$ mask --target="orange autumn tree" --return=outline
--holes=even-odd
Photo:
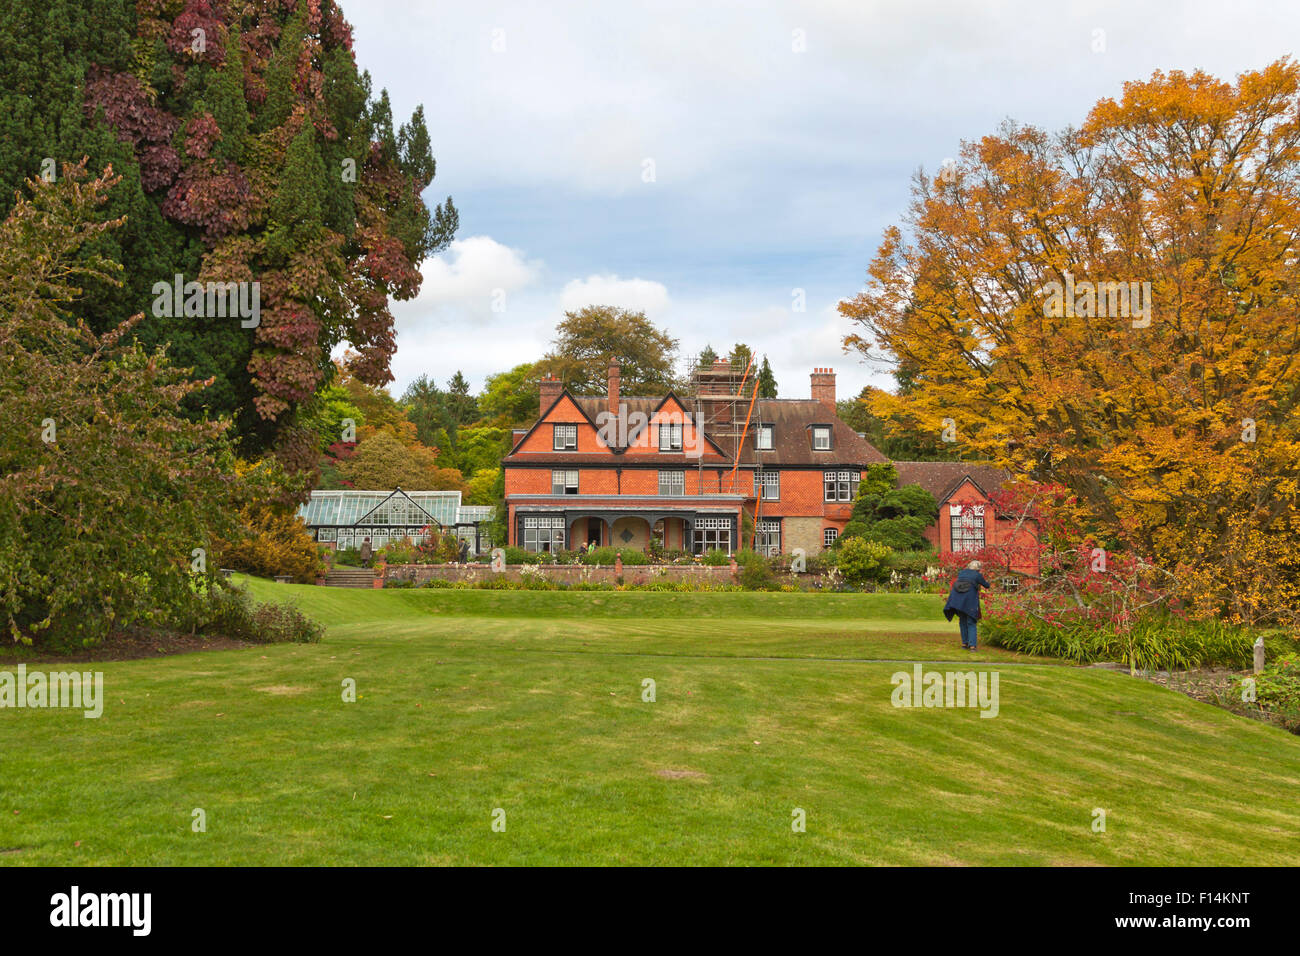
[[[906,234],[892,227],[870,266],[868,288],[839,310],[860,327],[845,346],[898,363],[900,391],[874,395],[872,412],[951,439],[1027,478],[1063,484],[1079,495],[1099,530],[1174,573],[1201,609],[1246,622],[1294,615],[1300,603],[1300,529],[1297,512],[1300,465],[1300,306],[1300,111],[1300,66],[1286,59],[1227,84],[1203,73],[1155,73],[1149,81],[1126,84],[1120,101],[1099,101],[1080,129],[1054,134],[1011,124],[960,151],[960,159],[932,178],[918,173]]]

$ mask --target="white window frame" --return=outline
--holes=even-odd
[[[951,504],[950,509],[950,540],[952,553],[974,553],[986,547],[985,509],[983,505],[971,505]]]
[[[762,500],[767,501],[775,501],[780,500],[780,470],[759,470],[756,474],[756,481],[759,485],[759,493]]]
[[[833,547],[839,536],[839,529],[832,527],[823,529],[823,547],[828,548]]]
[[[756,427],[755,442],[755,450],[772,450],[774,445],[774,426],[770,424],[760,424]]]
[[[659,452],[680,452],[683,448],[683,423],[662,423],[658,426]]]
[[[781,550],[781,523],[779,519],[758,519],[756,530],[756,551],[770,555],[780,554]]]
[[[553,427],[553,450],[560,451],[576,451],[577,443],[577,423],[555,423]]]
[[[832,450],[832,430],[831,426],[825,425],[814,425],[812,428],[812,447],[814,451],[827,451]],[[819,443],[819,438],[824,438],[824,444]]]
[[[855,497],[860,480],[860,474],[852,471],[833,471],[829,470],[824,472],[824,501],[829,503],[834,502],[851,502]]]
[[[532,552],[556,552],[564,549],[565,541],[565,521],[563,515],[523,515],[523,537],[520,545],[526,550]]]
[[[720,549],[731,552],[731,532],[734,520],[729,517],[704,517],[695,520],[692,527],[693,535],[693,551],[697,554],[703,554],[709,550]]]
[[[560,495],[577,494],[579,487],[579,469],[552,469],[552,494]]]
[[[685,495],[684,482],[685,470],[659,470],[658,475],[659,495],[664,496],[679,497]]]

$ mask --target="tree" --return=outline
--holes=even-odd
[[[704,349],[699,354],[697,358],[697,363],[700,368],[706,368],[716,363],[718,356],[710,345],[706,345]]]
[[[1081,129],[1055,135],[1008,123],[998,134],[964,146],[954,176],[917,178],[908,239],[891,227],[870,269],[868,290],[839,308],[861,331],[845,339],[848,346],[897,358],[915,386],[907,393],[875,395],[873,412],[911,419],[932,435],[951,425],[960,444],[1029,478],[1066,485],[1087,505],[1097,526],[1179,577],[1204,611],[1218,611],[1238,621],[1263,620],[1300,604],[1300,391],[1294,386],[1300,349],[1294,292],[1300,279],[1295,237],[1300,234],[1300,126],[1294,115],[1300,67],[1284,59],[1227,84],[1203,73],[1158,73],[1095,105]]]
[[[565,313],[565,319],[559,324],[553,350],[539,363],[541,372],[554,374],[575,395],[596,395],[605,393],[610,360],[617,359],[620,365],[620,388],[623,395],[658,395],[675,387],[674,364],[678,342],[666,332],[655,327],[644,314],[610,306],[589,306],[580,310]]]
[[[141,623],[176,626],[197,614],[220,565],[215,543],[230,531],[233,457],[225,438],[228,421],[187,421],[181,406],[185,398],[201,386],[159,352],[148,352],[130,338],[131,322],[100,335],[72,318],[82,282],[114,283],[122,269],[108,257],[86,251],[94,241],[122,224],[120,220],[101,221],[98,212],[119,180],[110,171],[88,181],[83,167],[65,166],[57,183],[29,182],[31,199],[21,199],[0,227],[0,403],[11,426],[0,431],[0,615],[12,639],[75,647],[101,640],[114,629]]]
[[[750,367],[754,354],[748,345],[741,343],[737,343],[728,355],[728,359],[736,376],[743,375],[748,370],[751,383],[758,369]]]
[[[121,176],[110,197],[108,216],[128,216],[124,229],[95,238],[85,250],[131,266],[124,283],[91,282],[71,313],[101,335],[157,298],[153,288],[179,274],[187,281],[258,284],[259,316],[150,314],[130,331],[148,349],[166,345],[176,362],[213,381],[185,399],[191,417],[231,414],[245,454],[275,447],[284,460],[309,468],[312,445],[295,416],[331,374],[329,351],[346,339],[357,353],[353,374],[370,385],[385,385],[395,345],[390,303],[419,293],[421,260],[447,246],[459,223],[451,200],[430,210],[421,198],[436,172],[422,108],[395,133],[386,94],[372,97],[370,76],[356,71],[350,28],[336,3],[218,4],[203,0],[137,5],[118,0],[11,0],[0,14],[0,209],[6,207],[14,186],[47,163],[89,156],[92,169],[112,163]]]
[[[463,482],[459,471],[437,467],[436,452],[421,445],[405,443],[390,431],[379,431],[360,442],[354,454],[339,466],[343,478],[354,488],[360,490],[393,490],[397,488],[413,491],[436,490],[464,490]]]
[[[837,401],[837,415],[855,431],[865,435],[867,441],[893,461],[943,461],[962,460],[963,453],[972,458],[978,457],[966,446],[958,442],[945,442],[943,433],[925,434],[910,417],[894,414],[884,417],[876,415],[872,410],[875,406],[877,387],[866,385],[856,397]]]
[[[758,375],[759,385],[759,398],[774,399],[778,397],[778,387],[772,370],[766,355],[764,355]]]
[[[509,371],[487,376],[483,394],[479,400],[479,407],[484,416],[495,419],[501,424],[507,426],[518,426],[532,423],[540,415],[538,383],[540,376],[537,363],[527,363],[516,366]]]
[[[408,386],[399,403],[409,421],[414,424],[419,441],[427,445],[434,446],[438,444],[438,433],[452,425],[448,413],[446,396],[433,380],[423,373]]]

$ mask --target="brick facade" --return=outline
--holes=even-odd
[[[740,532],[750,522],[762,533],[775,521],[779,536],[763,539],[783,552],[802,547],[810,556],[824,549],[828,528],[839,534],[852,515],[851,495],[868,465],[888,460],[835,415],[835,373],[826,367],[814,370],[811,380],[812,399],[747,400],[736,404],[737,422],[746,415],[742,432],[727,415],[714,416],[725,428],[698,426],[690,402],[673,395],[651,398],[620,395],[618,366],[612,365],[607,396],[573,396],[554,379],[541,382],[541,418],[519,437],[503,463],[509,544],[541,550],[576,548],[585,543],[642,549],[655,534],[666,548],[699,551],[704,547],[750,547]],[[910,483],[901,466],[908,466],[940,502],[940,519],[925,536],[941,550],[952,548],[950,507],[985,506],[985,541],[996,544],[1010,534],[967,469],[986,483],[1002,480],[985,467],[951,463],[898,463],[901,483]],[[775,483],[776,497],[760,496],[758,473],[765,474],[769,492]],[[834,483],[836,500],[827,500],[828,481]],[[847,490],[851,500],[838,500]]]

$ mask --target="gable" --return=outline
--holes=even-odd
[[[693,449],[708,450],[696,429],[691,412],[675,395],[670,394],[642,420],[628,421],[625,453],[632,457],[649,454],[660,454],[661,427],[679,427],[681,432],[681,453],[686,457],[693,457],[688,453]]]
[[[554,425],[574,425],[576,433],[577,452],[589,454],[605,452],[613,454],[600,438],[597,426],[578,403],[565,391],[528,431],[515,447],[512,454],[539,453],[562,455],[566,453],[554,449]]]

